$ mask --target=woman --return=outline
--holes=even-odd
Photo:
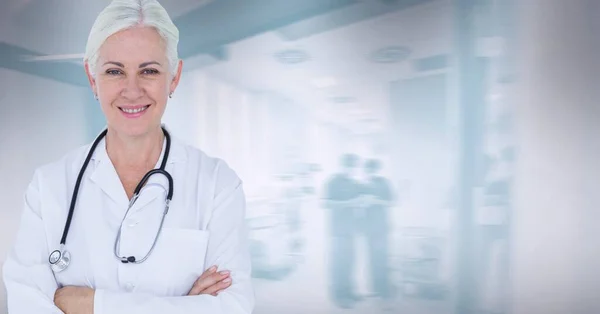
[[[160,123],[168,100],[179,83],[182,65],[177,56],[178,31],[161,5],[154,0],[114,0],[97,18],[89,36],[85,57],[85,69],[93,91],[107,119],[107,128],[92,144],[73,151],[60,160],[37,169],[26,193],[24,210],[14,249],[9,254],[3,270],[8,297],[9,313],[242,313],[250,313],[255,305],[250,276],[250,263],[244,225],[245,199],[240,179],[225,163],[172,139]],[[143,177],[153,169],[157,169],[147,178]]]

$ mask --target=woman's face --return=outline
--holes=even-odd
[[[178,83],[182,64],[180,60],[175,77],[171,76],[164,42],[156,30],[148,27],[137,27],[122,31],[113,35],[106,40],[99,50],[99,56],[95,72],[95,79],[90,75],[89,64],[85,65],[92,89],[97,96],[107,120],[108,126],[122,135],[134,137],[144,135],[160,126],[162,116],[165,110],[169,94],[174,91]]]

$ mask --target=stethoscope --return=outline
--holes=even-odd
[[[163,159],[160,168],[149,171],[141,180],[136,187],[120,226],[114,244],[114,256],[123,263],[128,263],[139,264],[145,261],[151,254],[156,244],[162,229],[165,217],[168,213],[170,204],[173,194],[173,180],[171,176],[165,169],[166,164],[170,150],[170,136],[166,129],[162,128],[166,141],[166,147]],[[139,260],[133,256],[121,256],[119,252],[121,232],[122,226],[126,218],[128,213],[138,198],[141,190],[151,176],[156,174],[163,174],[168,180],[168,191],[165,203],[165,207],[158,230],[151,247],[145,256]],[[66,239],[72,219],[80,185],[85,171],[97,146],[101,140],[106,135],[108,130],[106,129],[98,136],[92,145],[90,150],[78,175],[71,201],[68,215],[60,243],[59,249],[53,251],[49,256],[49,262],[51,267],[54,272],[60,272],[65,270],[69,265],[71,261],[71,254],[65,248]]]

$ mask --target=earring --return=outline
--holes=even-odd
[[[98,95],[96,94],[94,96],[96,101],[97,99],[98,101]]]
[[[172,98],[173,93],[172,91],[169,95],[169,98]]]

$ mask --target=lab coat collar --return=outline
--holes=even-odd
[[[105,139],[101,139],[91,159],[95,166],[90,178],[97,185],[114,201],[125,208],[129,205],[129,201],[122,183],[119,178],[115,168],[107,153]],[[169,184],[163,175],[155,174],[147,182],[134,206],[136,208],[140,208],[152,201],[159,195],[165,196]],[[172,165],[176,163],[186,162],[187,158],[184,146],[170,133],[171,137],[171,147],[170,152],[165,170],[173,175],[172,170]],[[160,157],[154,168],[158,168],[162,162],[166,146],[166,139],[163,144],[163,149]],[[157,185],[161,186],[159,191],[155,189]],[[87,166],[91,168],[91,164]]]

